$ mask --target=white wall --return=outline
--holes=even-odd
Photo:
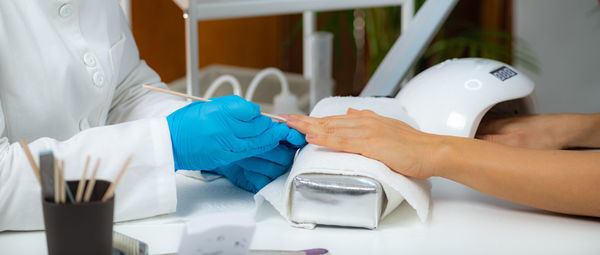
[[[537,75],[525,69],[516,62],[516,67],[533,79],[536,84],[536,93],[538,105],[538,111],[542,113],[563,112],[576,112],[585,113],[600,112],[600,11],[593,10],[600,5],[597,0],[514,0],[514,27],[515,35],[529,43],[539,62],[540,71]]]

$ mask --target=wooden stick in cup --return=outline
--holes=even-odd
[[[96,179],[96,175],[100,165],[101,159],[98,159],[96,162],[95,167],[92,173],[89,183],[88,183],[84,197],[84,202],[89,202],[92,194],[93,189],[95,185]]]
[[[132,160],[133,156],[129,156],[124,164],[121,169],[116,178],[111,184],[106,192],[102,198],[102,202],[105,202],[112,197],[113,197],[115,190],[119,182]]]
[[[58,166],[56,158],[54,161],[54,200],[57,205],[60,201],[59,194],[60,187],[59,185],[60,180],[58,170]]]
[[[38,182],[41,186],[41,179],[39,167],[36,164],[31,152],[25,139],[21,139],[20,142],[21,148],[23,149],[30,164],[38,181]]]
[[[63,205],[66,201],[66,191],[65,186],[64,167],[64,161],[62,161],[61,160],[59,169],[60,187],[60,203],[63,203]]]
[[[182,97],[194,100],[205,102],[209,102],[212,100],[206,98],[198,97],[177,92],[166,89],[151,86],[147,85],[142,85],[142,87],[148,89],[164,93]],[[277,120],[282,122],[286,122],[287,121],[285,118],[275,115],[267,113],[261,112],[261,115]]]
[[[78,187],[76,193],[76,197],[75,199],[76,203],[80,203],[82,199],[83,195],[84,187],[85,187],[87,171],[89,166],[90,160],[90,156],[87,156],[85,166],[80,180],[78,184]]]

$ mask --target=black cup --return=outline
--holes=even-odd
[[[105,202],[101,202],[101,199],[111,183],[103,180],[97,180],[94,187],[90,201],[87,203],[82,202],[74,204],[70,203],[68,197],[66,204],[55,204],[53,200],[48,200],[42,199],[44,219],[48,251],[49,255],[62,254],[101,254],[105,255],[112,254],[112,242],[114,203],[114,197]],[[74,197],[77,190],[79,181],[67,181]]]

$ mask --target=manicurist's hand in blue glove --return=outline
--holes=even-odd
[[[263,178],[253,178],[253,172],[273,179],[285,172],[291,163],[295,149],[305,144],[304,136],[284,124],[274,122],[269,118],[261,115],[259,106],[236,96],[213,98],[211,102],[195,102],[176,111],[167,117],[171,137],[175,166],[175,170],[183,169],[190,170],[209,170],[222,174],[233,183],[249,191],[255,191],[266,185]]]
[[[280,143],[275,149],[252,157],[243,159],[222,167],[217,168],[214,172],[224,176],[237,186],[251,192],[255,193],[274,180],[278,177],[287,172],[292,164],[296,150],[306,144],[304,136],[295,130],[289,128],[289,132],[285,140]],[[279,122],[277,125],[286,125]]]

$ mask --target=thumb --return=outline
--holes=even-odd
[[[298,130],[293,129],[289,129],[289,131],[285,139],[289,144],[296,148],[298,148],[302,147],[307,143],[305,139],[305,135],[302,134],[297,131]]]
[[[243,121],[249,121],[261,115],[260,108],[257,104],[248,101],[236,95],[227,96],[213,99],[213,100],[221,104],[221,109],[230,116],[236,119]]]

